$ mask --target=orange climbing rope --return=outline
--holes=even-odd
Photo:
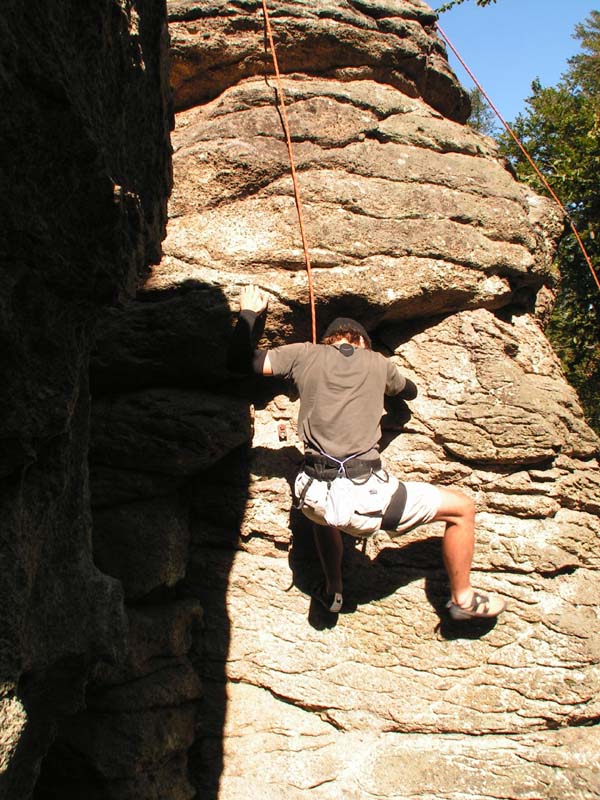
[[[309,300],[311,312],[312,334],[312,341],[316,344],[316,317],[314,292],[310,259],[304,223],[300,193],[297,179],[290,132],[287,116],[283,89],[272,31],[266,0],[262,0],[265,25],[270,46],[277,83],[277,92],[288,152],[296,206],[300,228],[308,281]]]
[[[522,143],[509,125],[504,119],[472,72],[461,57],[440,26],[436,23],[437,29],[463,67],[486,100],[494,112],[509,134],[518,146],[553,199],[562,210],[569,222],[571,228],[594,280],[600,291],[600,280],[573,220],[571,216],[527,151]]]

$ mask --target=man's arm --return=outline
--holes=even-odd
[[[268,306],[268,297],[256,287],[251,285],[242,287],[240,294],[240,312],[237,324],[230,342],[227,358],[227,366],[233,371],[248,374],[254,373],[266,375],[272,375],[272,370],[267,350],[255,350],[256,343],[260,340],[264,328]]]
[[[388,360],[388,373],[385,394],[391,396],[397,396],[402,399],[411,401],[417,397],[418,391],[416,384],[411,380],[402,375],[397,366]]]
[[[404,377],[405,382],[405,386],[403,390],[399,393],[400,398],[406,400],[412,400],[417,397],[418,391],[416,384],[408,378]]]

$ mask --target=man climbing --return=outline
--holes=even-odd
[[[459,620],[495,617],[504,610],[506,603],[499,597],[473,589],[469,580],[474,548],[474,503],[469,497],[457,491],[420,482],[400,482],[382,467],[379,452],[384,395],[394,395],[410,401],[417,396],[417,388],[389,359],[372,351],[370,339],[365,329],[355,320],[339,317],[329,325],[320,344],[297,343],[266,350],[254,350],[254,343],[260,339],[268,305],[266,296],[254,286],[247,286],[240,292],[240,314],[231,345],[229,363],[236,370],[285,377],[292,380],[298,390],[300,401],[298,431],[305,447],[305,462],[295,481],[295,491],[299,508],[314,523],[315,541],[325,578],[315,595],[330,612],[338,613],[343,605],[342,565],[343,547],[341,531],[356,537],[365,537],[382,528],[394,537],[420,525],[438,521],[447,523],[442,545],[443,559],[449,579],[451,596],[447,606],[452,619]]]

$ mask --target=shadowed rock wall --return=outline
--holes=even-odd
[[[265,79],[261,3],[182,2],[169,3],[178,118],[174,139],[175,181],[165,253],[131,304],[105,314],[93,359],[94,419],[91,449],[96,556],[105,571],[123,581],[134,631],[156,619],[177,633],[136,654],[142,637],[133,636],[126,669],[100,672],[87,701],[96,710],[74,721],[65,738],[115,797],[233,798],[434,798],[591,797],[599,794],[598,747],[599,630],[596,591],[600,496],[598,445],[540,327],[555,285],[551,258],[563,224],[553,205],[515,182],[490,141],[462,125],[467,113],[465,94],[448,68],[430,8],[421,2],[270,3],[282,69],[314,271],[319,330],[339,312],[361,319],[377,344],[421,389],[414,403],[390,402],[384,422],[384,458],[398,476],[459,487],[475,498],[478,508],[477,585],[507,595],[510,608],[499,622],[464,627],[448,620],[438,524],[394,541],[381,532],[364,549],[347,537],[344,569],[346,613],[332,619],[309,599],[319,571],[309,531],[291,508],[290,484],[302,457],[294,425],[298,406],[276,382],[242,381],[226,372],[225,355],[240,286],[252,282],[269,292],[270,310],[264,345],[307,339],[310,327],[303,259],[286,151],[272,83]]]
[[[172,119],[167,91],[168,36],[165,3],[127,0],[101,0],[92,4],[73,2],[5,2],[0,9],[0,58],[2,215],[0,242],[0,368],[3,388],[0,409],[0,493],[3,511],[0,541],[0,605],[3,609],[0,642],[0,792],[11,800],[30,797],[42,758],[55,735],[58,720],[81,707],[90,666],[99,659],[113,660],[125,653],[126,625],[121,584],[98,570],[93,561],[87,460],[89,439],[89,353],[98,310],[130,292],[149,263],[159,260],[171,180],[169,133]]]

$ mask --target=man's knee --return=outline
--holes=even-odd
[[[461,500],[464,507],[463,516],[470,521],[474,522],[476,510],[475,503],[473,499],[470,496],[461,494]]]
[[[440,487],[441,499],[440,507],[436,516],[436,520],[454,519],[458,518],[466,522],[474,523],[475,515],[475,504],[473,499],[462,492]]]

